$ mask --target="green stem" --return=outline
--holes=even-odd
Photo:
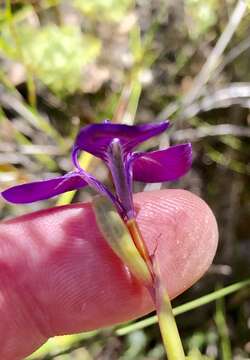
[[[32,108],[36,108],[36,88],[32,70],[30,64],[27,63],[24,56],[22,46],[20,43],[19,37],[16,28],[13,18],[12,9],[10,0],[6,0],[6,16],[11,34],[15,44],[18,56],[20,61],[24,66],[26,70],[27,76],[27,84],[28,96],[29,102],[32,107]]]
[[[163,284],[161,280],[160,271],[159,267],[155,259],[153,262],[155,274],[156,275],[155,282],[155,299],[159,325],[165,349],[169,360],[185,360],[185,355],[179,333],[173,312],[169,296],[167,290]]]
[[[173,309],[173,312],[175,316],[185,313],[205,305],[210,303],[216,300],[229,295],[242,289],[243,288],[250,286],[250,278],[242,281],[235,283],[226,287],[203,296],[199,298],[180,305]],[[141,320],[129,325],[122,326],[115,331],[118,336],[124,336],[130,333],[135,331],[140,330],[153,325],[157,323],[157,316],[155,315],[142,320]]]
[[[165,349],[169,360],[184,360],[185,356],[180,337],[178,330],[172,310],[171,304],[168,297],[167,292],[164,301],[164,308],[158,314],[159,325]]]
[[[216,307],[215,320],[220,338],[221,354],[221,356],[222,360],[232,359],[232,353],[230,340],[229,331],[226,320],[226,318],[225,303],[223,298],[221,298],[216,301]]]

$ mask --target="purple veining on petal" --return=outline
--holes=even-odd
[[[79,149],[86,151],[104,160],[106,159],[106,151],[111,141],[115,138],[119,138],[125,152],[131,151],[134,147],[150,138],[159,134],[166,130],[169,126],[169,122],[166,121],[161,123],[155,124],[144,124],[132,126],[128,125],[118,124],[105,123],[101,124],[96,124],[88,125],[82,129],[80,131],[76,139],[74,147],[75,151]]]
[[[111,173],[113,181],[115,187],[115,191],[120,203],[122,204],[125,211],[124,216],[129,219],[135,216],[132,197],[132,174],[130,170],[130,166],[128,160],[131,155],[124,152],[120,139],[116,138],[111,141],[111,142],[107,150],[107,159],[106,161]]]
[[[164,150],[157,151],[145,153],[140,154],[136,154],[135,158],[133,162],[133,176],[134,180],[140,181],[148,183],[161,182],[175,180],[182,176],[190,169],[192,161],[192,148],[190,143],[185,144],[177,145]]]
[[[87,183],[78,172],[72,172],[65,175],[50,179],[37,181],[19,185],[10,188],[2,192],[1,195],[8,201],[14,203],[29,203],[50,198],[59,194],[72,190],[78,189],[86,186]]]
[[[120,202],[116,195],[112,194],[112,192],[94,176],[90,174],[81,167],[78,161],[78,157],[79,149],[75,148],[72,153],[72,161],[74,165],[78,170],[81,175],[88,185],[99,193],[109,198],[114,204],[117,208],[120,213],[124,212],[124,210],[123,206]]]

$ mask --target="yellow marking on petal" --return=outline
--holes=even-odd
[[[79,163],[81,167],[82,168],[86,170],[89,166],[93,158],[93,157],[94,156],[89,153],[85,152],[80,155]]]
[[[56,206],[66,205],[71,203],[75,195],[77,190],[73,190],[68,192],[67,192],[60,195],[56,203]],[[88,167],[89,167],[94,156],[86,152],[85,152],[80,155],[79,162],[80,165],[84,170],[88,171]]]

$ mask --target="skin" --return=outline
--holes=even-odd
[[[85,203],[54,208],[32,213],[0,224],[0,358],[7,360],[23,359],[34,351],[51,336],[74,333],[112,325],[139,317],[153,310],[153,305],[146,289],[135,280],[105,242],[97,226],[91,203]],[[137,220],[150,253],[155,255],[158,260],[163,280],[168,289],[171,299],[184,291],[197,281],[209,267],[216,251],[218,236],[216,221],[209,207],[198,197],[186,191],[180,190],[163,190],[145,193],[139,193],[133,197],[138,216]]]

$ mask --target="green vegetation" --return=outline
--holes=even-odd
[[[250,49],[250,14],[245,1],[187,0],[182,2],[115,0],[43,0],[39,1],[7,0],[0,10],[0,190],[18,183],[57,175],[72,170],[68,155],[75,135],[81,126],[107,118],[128,124],[157,121],[169,118],[173,123],[170,134],[161,140],[164,144],[191,141],[194,148],[194,163],[192,171],[183,180],[168,186],[185,188],[203,197],[213,210],[218,221],[220,233],[220,243],[215,262],[205,276],[192,288],[175,300],[175,315],[183,314],[177,319],[186,352],[200,359],[197,347],[205,359],[246,359],[250,357],[249,342],[249,279],[250,275],[249,258],[249,166],[247,162],[249,157]],[[51,339],[28,359],[105,359],[105,350],[110,349],[110,359],[129,360],[164,360],[164,352],[154,316],[149,316],[139,321],[109,329]],[[64,194],[58,198],[27,206],[10,206],[0,200],[1,219],[50,206],[88,200],[90,196],[89,190]],[[83,155],[80,162],[92,172],[99,171],[99,163],[87,155]],[[151,141],[149,147],[156,148],[158,144]],[[235,21],[230,23],[232,13]],[[139,184],[136,190],[144,189]]]

